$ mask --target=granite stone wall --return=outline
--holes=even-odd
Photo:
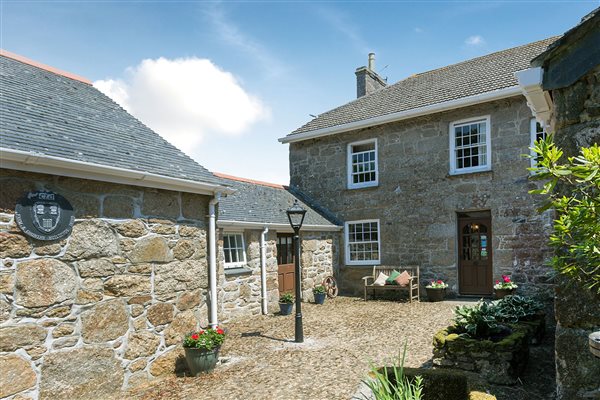
[[[125,387],[138,384],[151,378],[183,370],[181,335],[208,324],[206,299],[207,273],[206,218],[209,197],[2,169],[0,173],[0,377],[0,398],[43,399],[103,398]],[[43,189],[59,193],[72,203],[77,218],[71,236],[59,241],[45,242],[30,239],[21,233],[14,221],[14,205],[23,192]]]
[[[302,293],[302,297],[304,301],[314,301],[314,296],[312,290],[314,287],[320,285],[327,276],[334,276],[334,262],[337,258],[338,240],[338,232],[332,232],[322,233],[314,232],[301,233],[301,253],[302,279],[301,283]]]
[[[555,301],[557,394],[557,399],[577,399],[600,398],[600,361],[591,354],[588,348],[588,334],[600,330],[600,296],[579,285],[563,280],[557,285]],[[582,147],[588,147],[595,143],[600,143],[600,65],[569,87],[552,91],[554,106],[554,118],[551,124],[555,132],[555,142],[570,156],[578,154]]]
[[[330,211],[341,221],[380,219],[381,263],[385,265],[421,265],[422,283],[434,277],[448,281],[451,291],[458,291],[457,260],[457,212],[489,210],[492,218],[493,277],[497,280],[503,274],[511,274],[523,293],[541,291],[551,294],[551,285],[546,276],[548,269],[543,264],[549,253],[545,245],[551,221],[550,214],[538,215],[536,200],[527,192],[536,185],[528,179],[529,160],[520,155],[529,153],[531,112],[521,96],[450,111],[290,144],[290,163],[291,183]],[[491,119],[492,171],[449,176],[449,124],[454,121],[488,115]],[[373,138],[378,140],[379,186],[370,188],[347,189],[347,143]],[[344,265],[344,251],[339,251],[339,282],[344,293],[361,294],[362,277],[371,273],[372,265],[358,266]]]

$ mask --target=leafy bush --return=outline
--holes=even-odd
[[[321,285],[318,285],[313,288],[313,293],[316,294],[325,294],[326,292],[326,290],[325,286]]]
[[[379,369],[373,367],[371,372],[374,377],[373,380],[366,381],[366,384],[373,393],[375,400],[421,400],[422,396],[423,380],[421,376],[415,376],[414,381],[410,381],[404,374],[404,366],[406,351],[406,343],[405,341],[402,357],[398,366],[388,367],[383,367],[383,372]],[[366,395],[362,395],[367,399]]]
[[[498,324],[496,307],[493,305],[480,300],[475,306],[458,306],[455,310],[455,326],[460,332],[465,333],[474,338],[486,338],[494,334],[498,333],[503,329]]]
[[[280,296],[279,303],[290,304],[292,304],[294,301],[294,296],[290,293],[285,293]]]
[[[183,343],[183,346],[187,348],[195,348],[209,350],[220,347],[224,341],[226,335],[224,330],[218,327],[213,328],[209,328],[205,330],[201,330],[197,332],[192,332],[185,335]]]
[[[579,157],[569,157],[567,163],[562,163],[563,151],[554,145],[552,134],[545,140],[537,141],[532,149],[537,155],[531,157],[537,158],[537,167],[529,168],[535,172],[531,179],[547,180],[541,189],[529,191],[530,193],[545,195],[549,201],[540,209],[540,212],[553,207],[557,215],[549,243],[554,250],[554,256],[551,260],[551,264],[558,273],[580,283],[600,295],[600,148],[597,143],[588,148],[582,148]]]
[[[516,322],[529,319],[539,313],[543,309],[543,305],[538,301],[527,297],[516,295],[510,295],[491,303],[495,310],[496,319],[501,322]]]

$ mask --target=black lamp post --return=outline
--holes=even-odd
[[[300,264],[300,247],[299,232],[305,216],[306,210],[299,205],[297,200],[293,203],[295,204],[286,211],[290,224],[294,231],[295,255],[295,295],[296,299],[295,332],[295,342],[299,343],[303,343],[303,331],[301,307],[301,292],[300,283],[301,279]]]

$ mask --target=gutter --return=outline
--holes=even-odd
[[[0,164],[2,168],[57,175],[115,183],[168,190],[207,195],[212,195],[218,192],[224,194],[231,194],[236,191],[225,186],[179,178],[169,177],[157,174],[103,165],[46,155],[41,153],[23,151],[0,147]]]
[[[527,100],[527,104],[536,118],[544,127],[548,127],[552,113],[553,106],[551,98],[548,92],[543,90],[543,78],[544,70],[540,67],[535,67],[524,70],[515,72],[514,74],[518,81],[523,94]]]
[[[513,86],[476,95],[412,109],[344,124],[286,136],[277,140],[282,143],[292,143],[331,135],[348,131],[370,127],[407,119],[434,113],[441,112],[486,102],[517,96],[522,94],[520,86]]]
[[[275,223],[266,223],[252,222],[229,220],[220,220],[216,221],[219,228],[232,227],[240,227],[248,229],[266,229],[266,228],[283,232],[293,232],[293,230],[289,224]],[[304,224],[301,229],[301,231],[341,231],[344,227],[335,225],[310,225]]]
[[[209,257],[209,317],[210,315],[209,322],[210,327],[214,329],[218,326],[217,303],[217,283],[216,252],[217,247],[216,244],[216,206],[220,200],[220,195],[218,192],[209,202],[209,224],[208,235]]]
[[[266,279],[266,255],[267,249],[266,236],[269,230],[266,226],[261,233],[260,239],[261,259],[261,307],[263,316],[268,314],[268,299]]]

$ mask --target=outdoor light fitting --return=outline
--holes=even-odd
[[[299,204],[297,198],[293,204],[286,212],[291,226],[295,231],[300,229],[303,223],[304,218],[306,213],[306,210],[302,208]]]

